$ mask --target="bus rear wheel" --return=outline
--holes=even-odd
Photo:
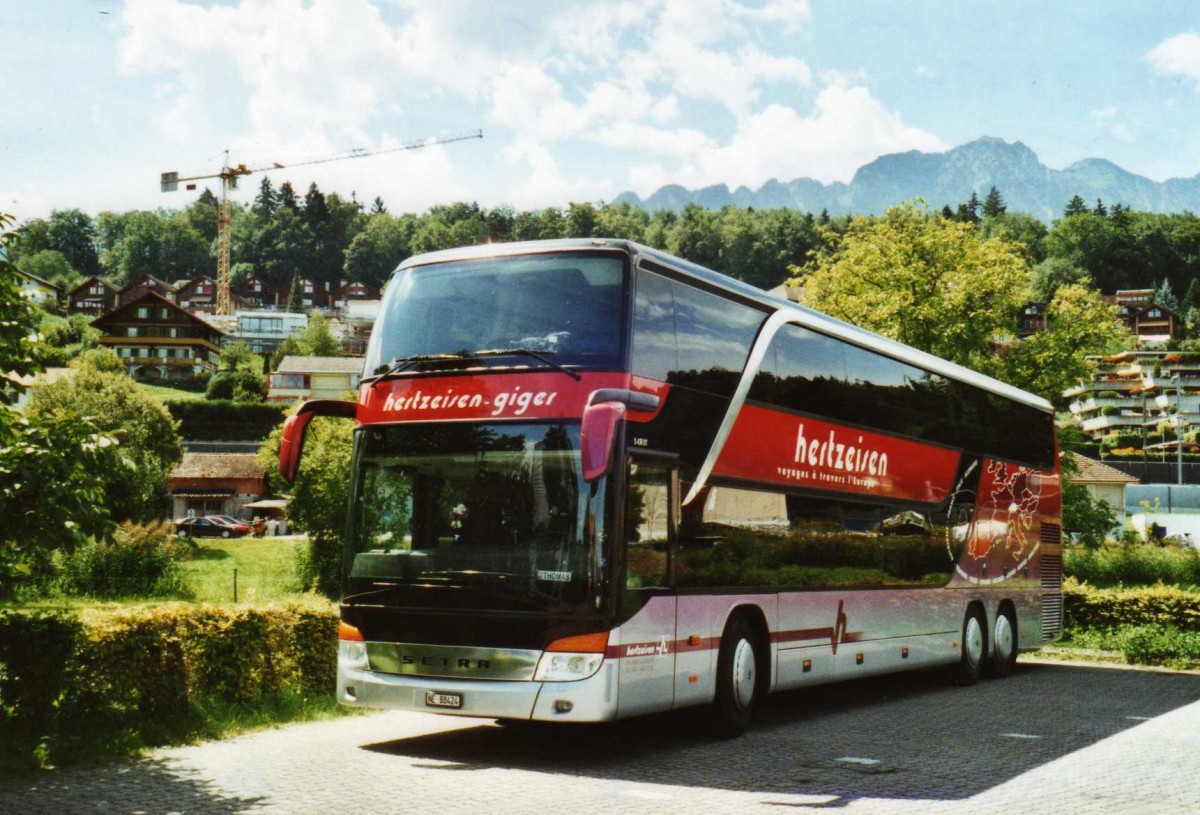
[[[728,622],[722,637],[718,660],[716,698],[713,707],[713,724],[716,732],[720,737],[730,738],[742,735],[749,725],[760,684],[759,673],[760,669],[753,628],[743,615],[737,615]]]
[[[962,625],[960,648],[960,658],[954,670],[953,675],[956,684],[968,686],[978,682],[982,674],[987,652],[986,621],[981,609],[976,605],[970,605],[967,610]]]
[[[1015,668],[1018,650],[1017,645],[1017,631],[1015,617],[1011,608],[1006,603],[998,609],[992,635],[992,652],[985,665],[985,674],[992,678],[1001,678],[1009,676]]]

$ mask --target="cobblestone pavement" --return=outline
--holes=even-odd
[[[708,737],[695,714],[651,717],[611,726],[551,731],[501,727],[490,722],[391,712],[277,729],[221,742],[158,751],[144,760],[0,780],[0,813],[114,813],[125,815],[271,813],[489,813],[774,813],[835,808],[851,815],[1074,813],[1194,815],[1200,811],[1200,676],[1069,665],[1022,664],[1014,677],[969,688],[949,687],[935,672],[894,676],[771,697],[744,738],[722,742]]]

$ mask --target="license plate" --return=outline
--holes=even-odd
[[[436,707],[460,709],[464,700],[461,694],[453,694],[431,691],[427,691],[426,696],[426,706]]]

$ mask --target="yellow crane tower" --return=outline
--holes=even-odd
[[[428,146],[482,138],[482,130],[475,130],[470,132],[409,142],[397,146],[374,149],[358,149],[326,156],[287,163],[275,162],[268,166],[250,168],[246,164],[230,165],[229,150],[225,150],[225,160],[222,169],[216,173],[182,177],[176,172],[165,172],[161,174],[160,183],[162,193],[177,191],[179,182],[188,182],[219,178],[221,182],[221,191],[218,215],[217,246],[217,297],[216,310],[218,314],[228,315],[233,313],[230,289],[230,234],[231,206],[229,196],[230,191],[237,189],[239,177],[266,171],[318,164],[417,149]]]

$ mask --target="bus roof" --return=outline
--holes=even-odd
[[[1047,400],[985,375],[803,306],[700,265],[632,241],[617,239],[577,238],[488,244],[439,251],[413,256],[403,261],[393,274],[414,266],[524,254],[587,250],[618,251],[631,256],[636,263],[646,260],[696,279],[708,286],[775,310],[787,309],[796,312],[798,324],[924,369],[980,388],[1012,400],[1052,413],[1054,408]]]

